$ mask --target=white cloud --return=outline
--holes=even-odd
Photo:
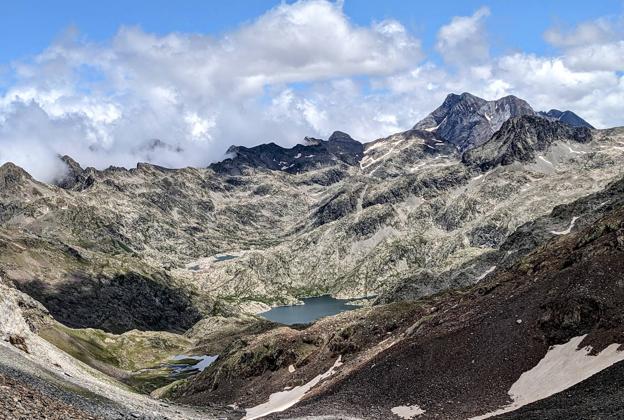
[[[575,27],[567,30],[559,27],[551,28],[545,32],[544,37],[551,44],[562,49],[564,59],[571,68],[588,71],[594,70],[601,71],[624,71],[624,17],[617,18],[603,18],[581,23]]]
[[[344,15],[341,4],[318,0],[279,5],[252,22],[217,38],[204,35],[176,33],[158,36],[134,27],[122,27],[110,42],[99,44],[87,42],[77,37],[73,30],[30,62],[17,64],[13,69],[17,81],[0,99],[0,121],[5,121],[0,144],[4,150],[0,161],[15,160],[19,147],[8,130],[27,108],[14,105],[34,103],[42,114],[39,123],[67,127],[68,120],[76,123],[74,136],[56,132],[58,139],[52,139],[40,129],[29,133],[30,141],[43,143],[45,150],[61,154],[69,153],[82,163],[99,167],[111,164],[129,166],[147,159],[168,166],[205,165],[220,158],[230,143],[253,145],[270,139],[289,144],[299,141],[306,135],[323,135],[332,131],[323,104],[300,99],[282,104],[282,111],[292,118],[279,116],[277,103],[288,95],[290,83],[325,84],[333,80],[361,76],[382,77],[410,67],[422,58],[419,42],[397,21],[387,20],[365,27],[355,25]],[[170,146],[155,152],[145,145],[158,138]],[[21,159],[28,170],[36,171],[35,164]]]
[[[221,158],[230,144],[251,145],[271,141],[290,146],[307,135],[323,137],[338,129],[366,141],[407,129],[441,103],[447,93],[468,91],[491,100],[511,93],[524,98],[537,109],[571,109],[598,127],[622,125],[622,104],[624,100],[624,79],[621,74],[622,42],[617,26],[591,22],[566,31],[552,29],[544,36],[561,50],[557,56],[542,56],[517,52],[491,58],[483,22],[490,12],[485,7],[466,17],[454,17],[439,30],[436,48],[445,60],[445,65],[423,60],[420,44],[397,20],[387,20],[364,27],[353,24],[344,14],[341,4],[315,0],[279,5],[254,21],[219,37],[178,33],[159,36],[131,27],[122,28],[106,43],[90,43],[70,33],[31,61],[13,66],[12,84],[0,98],[0,164],[11,159],[41,179],[51,180],[59,170],[56,154],[70,154],[82,164],[100,167],[115,165],[130,167],[143,160],[171,167],[202,166]]]
[[[483,62],[488,59],[489,53],[489,45],[485,34],[484,21],[486,17],[490,15],[490,10],[486,7],[482,7],[470,16],[459,16],[453,17],[450,23],[441,27],[439,31],[436,46],[437,51],[441,54],[446,62],[459,66],[464,66],[478,62]]]
[[[624,71],[624,40],[615,41],[615,42],[578,47],[566,52],[565,59],[568,64],[574,69],[592,71],[592,70],[601,71]]]
[[[624,19],[613,19],[602,18],[592,21],[579,23],[576,27],[567,29],[560,26],[550,28],[544,33],[544,37],[550,44],[560,47],[575,47],[606,43],[619,39],[624,33],[622,26],[624,23]]]

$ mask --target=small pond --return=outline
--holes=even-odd
[[[201,372],[216,360],[219,356],[211,356],[207,355],[203,356],[198,356],[177,355],[170,360],[175,361],[168,366],[173,370],[172,374],[175,375],[192,371],[197,371]]]
[[[226,261],[229,260],[237,258],[237,257],[238,256],[225,254],[225,255],[214,256],[216,262]]]
[[[342,312],[357,309],[359,306],[347,304],[352,300],[338,299],[326,295],[326,296],[303,298],[304,305],[293,305],[276,307],[266,312],[261,313],[260,316],[272,321],[288,325],[309,323],[326,316],[335,315]]]

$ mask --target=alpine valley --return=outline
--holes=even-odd
[[[231,146],[227,159],[204,168],[169,169],[141,162],[136,168],[85,169],[69,156],[60,157],[68,169],[53,185],[39,182],[19,167],[7,162],[0,171],[0,418],[185,419],[429,419],[516,419],[623,418],[624,313],[624,128],[596,129],[572,111],[537,112],[525,101],[511,95],[491,102],[465,93],[448,95],[444,103],[410,129],[365,144],[338,130],[327,139],[306,138],[292,149],[272,143],[253,147]],[[307,323],[288,325],[268,320],[261,314],[275,306],[301,304],[303,298],[327,295],[349,302],[353,309]],[[167,144],[153,141],[154,154]]]

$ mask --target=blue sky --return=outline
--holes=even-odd
[[[51,180],[65,169],[56,156],[70,154],[83,164],[100,168],[112,165],[131,167],[143,160],[170,167],[203,166],[222,158],[230,144],[249,145],[272,141],[292,146],[307,136],[327,137],[335,130],[346,131],[359,140],[368,141],[410,128],[442,102],[448,93],[470,92],[490,100],[512,94],[527,100],[536,110],[570,109],[600,128],[624,124],[624,1],[485,1],[419,1],[305,0],[282,2],[265,0],[227,1],[96,1],[58,0],[53,2],[21,0],[0,5],[0,163],[13,160],[40,179]],[[155,138],[164,146],[155,151],[151,146]]]

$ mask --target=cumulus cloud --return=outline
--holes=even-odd
[[[624,33],[622,26],[624,23],[624,19],[615,19],[602,18],[587,22],[583,22],[572,28],[566,28],[557,26],[547,29],[544,34],[544,38],[551,44],[560,47],[571,47],[584,46],[609,42],[614,41],[621,37]]]
[[[486,7],[482,7],[470,16],[459,16],[453,17],[450,23],[441,27],[438,33],[436,47],[437,51],[441,54],[446,62],[459,66],[463,66],[486,61],[489,55],[489,46],[487,38],[485,34],[484,23],[485,18],[490,15],[490,10]]]
[[[589,71],[593,70],[602,71],[622,71],[624,67],[624,17],[616,18],[603,18],[581,23],[575,27],[566,29],[559,27],[551,28],[545,32],[544,37],[546,41],[563,50],[565,60],[568,66],[575,69]]]
[[[468,91],[491,100],[511,93],[529,101],[537,110],[554,108],[574,110],[597,127],[621,125],[624,84],[620,33],[613,20],[588,22],[569,29],[552,28],[544,36],[561,52],[553,57],[517,52],[491,58],[484,23],[490,11],[482,7],[469,16],[455,16],[438,31],[436,49],[447,63],[441,66],[423,56],[419,41],[397,20],[386,20],[366,26],[354,25],[344,13],[341,3],[311,0],[277,6],[251,22],[218,37],[180,33],[154,35],[135,27],[122,27],[112,39],[102,43],[89,42],[72,31],[31,60],[12,65],[8,87],[0,96],[0,162],[14,161],[40,179],[50,181],[63,172],[56,155],[69,154],[82,164],[100,168],[112,165],[131,167],[143,160],[170,167],[203,166],[221,158],[230,144],[252,145],[270,141],[291,146],[307,135],[325,137],[335,130],[345,131],[366,142],[410,127],[442,102],[447,93]]]
[[[217,38],[206,35],[173,33],[159,37],[135,27],[122,27],[110,42],[98,44],[86,41],[71,31],[33,60],[13,67],[17,81],[0,99],[0,134],[1,161],[18,160],[34,174],[38,170],[22,151],[40,143],[43,150],[61,154],[69,153],[82,163],[99,167],[111,164],[132,166],[142,159],[169,166],[205,165],[219,158],[231,143],[252,145],[269,140],[291,145],[307,135],[326,135],[330,130],[324,110],[310,100],[290,99],[292,83],[325,85],[341,79],[362,76],[382,77],[410,67],[422,58],[419,41],[411,36],[398,21],[387,20],[365,27],[355,25],[344,15],[341,4],[317,0],[310,0],[276,6],[254,21]],[[32,108],[37,108],[39,127],[24,137],[14,129]],[[43,178],[50,180],[49,171],[38,171]],[[53,133],[43,128],[56,127]]]
[[[69,118],[52,121],[48,118],[46,113],[37,105],[33,103],[26,104],[18,103],[4,116],[4,120],[0,127],[0,162],[11,161],[20,166],[29,168],[35,178],[48,180],[53,179],[63,173],[65,169],[60,160],[55,158],[53,142],[60,136],[78,142],[82,141],[82,135],[79,121],[74,121]],[[41,141],[42,137],[49,138],[47,142]]]

